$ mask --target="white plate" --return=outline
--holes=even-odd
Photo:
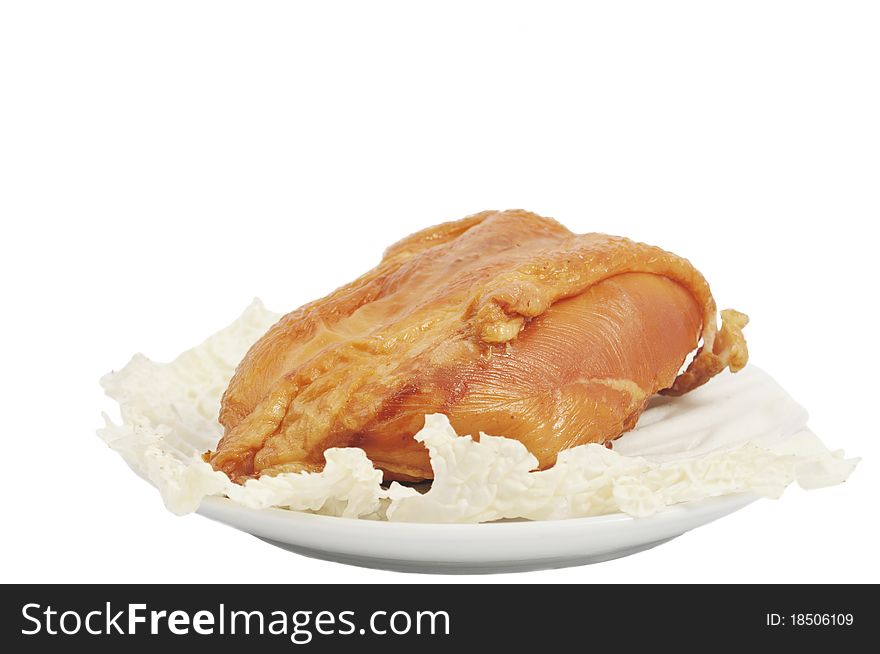
[[[124,369],[102,380],[109,394],[120,402],[123,425],[108,424],[99,434],[140,475],[157,487],[170,510],[182,514],[198,508],[203,515],[230,525],[286,549],[309,556],[363,566],[422,572],[469,573],[501,572],[581,565],[620,557],[650,548],[738,509],[757,498],[754,494],[724,495],[738,491],[777,497],[793,479],[808,489],[843,482],[857,462],[830,452],[806,427],[807,413],[768,375],[751,365],[736,375],[722,374],[683,398],[654,397],[634,429],[613,443],[616,454],[640,458],[654,466],[670,464],[670,484],[658,497],[650,484],[640,487],[651,501],[643,507],[636,492],[634,502],[593,506],[578,495],[542,497],[544,515],[556,517],[598,510],[630,509],[641,518],[620,514],[555,520],[494,522],[483,524],[448,524],[463,517],[455,510],[461,498],[448,492],[425,512],[392,512],[397,521],[356,520],[277,509],[258,510],[247,506],[283,505],[292,489],[241,488],[203,462],[201,454],[216,444],[221,432],[215,416],[226,381],[245,351],[277,317],[255,303],[239,320],[169,364],[158,364],[138,355]],[[503,510],[484,503],[495,495],[474,495],[475,502],[484,502],[465,517],[527,514],[536,508],[511,494],[503,499]],[[688,468],[688,462],[730,451],[734,459],[714,464],[711,471]],[[339,509],[346,488],[330,494]],[[533,487],[519,475],[513,489]],[[645,518],[655,506],[669,503],[671,507]],[[422,517],[435,523],[402,522]],[[320,493],[306,504],[320,506]],[[627,484],[622,484],[621,497],[627,501]],[[574,486],[561,485],[561,492],[573,492]],[[238,504],[226,499],[224,494],[237,496]],[[773,449],[769,465],[763,457]],[[687,482],[678,478],[677,465]]]
[[[634,518],[623,514],[550,521],[513,521],[479,524],[429,524],[347,519],[279,509],[252,510],[220,497],[205,497],[199,510],[202,515],[244,531],[281,548],[310,557],[365,567],[424,573],[471,574],[513,572],[584,565],[627,556],[659,545],[694,528],[736,511],[758,498],[751,493],[725,496],[675,505],[650,517]]]

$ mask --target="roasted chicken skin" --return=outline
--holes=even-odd
[[[220,422],[226,430],[215,451],[206,453],[206,460],[238,482],[266,474],[322,469],[327,447],[362,447],[387,480],[417,481],[434,477],[426,449],[411,437],[423,426],[426,413],[446,413],[459,435],[487,433],[519,439],[537,458],[542,469],[554,465],[558,451],[584,443],[606,443],[634,426],[649,397],[659,391],[678,396],[702,384],[727,367],[735,373],[749,358],[742,332],[748,317],[734,310],[722,311],[722,327],[716,327],[716,306],[704,277],[686,260],[655,247],[604,234],[575,235],[554,220],[517,210],[489,211],[420,231],[390,247],[377,267],[346,286],[281,318],[250,350],[239,365],[221,401]],[[703,339],[702,345],[684,373],[678,374],[687,357]]]

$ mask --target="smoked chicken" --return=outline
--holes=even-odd
[[[720,330],[716,321],[716,306],[705,279],[687,260],[655,247],[604,234],[576,235],[553,220],[523,211],[487,212],[420,231],[389,247],[378,266],[350,284],[281,318],[250,350],[239,365],[223,397],[219,418],[225,432],[215,451],[206,453],[206,460],[238,482],[262,475],[322,469],[327,447],[361,447],[388,480],[417,481],[434,477],[425,447],[412,438],[430,413],[445,413],[458,434],[479,437],[480,432],[518,439],[533,453],[542,469],[554,465],[558,451],[585,443],[605,443],[632,429],[651,394],[683,395],[726,368],[736,373],[749,358],[742,332],[748,317],[733,310],[723,311]],[[702,339],[702,344],[684,372],[678,373]]]

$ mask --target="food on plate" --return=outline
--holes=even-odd
[[[500,434],[521,441],[545,469],[553,465],[559,452],[584,443],[607,443],[634,427],[649,398],[657,392],[681,396],[727,368],[736,373],[749,359],[742,331],[748,317],[734,310],[722,311],[720,329],[716,321],[717,309],[705,278],[685,259],[652,246],[605,234],[574,234],[554,220],[519,210],[483,213],[422,230],[389,247],[379,265],[355,281],[283,317],[253,345],[237,368],[221,401],[220,421],[225,431],[215,450],[204,455],[213,467],[238,482],[265,475],[322,469],[327,448],[360,447],[388,480],[417,481],[433,478],[428,451],[412,436],[424,426],[425,414],[444,413],[459,435]],[[682,374],[684,361],[700,346]]]

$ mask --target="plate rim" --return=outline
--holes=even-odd
[[[753,491],[743,491],[672,504],[648,516],[638,517],[621,512],[592,516],[533,520],[529,519],[513,519],[480,523],[395,521],[333,516],[275,507],[256,509],[238,503],[226,496],[215,495],[204,497],[196,512],[203,517],[217,521],[214,512],[235,513],[252,517],[264,517],[276,523],[287,522],[292,525],[312,524],[318,526],[347,527],[355,529],[408,529],[414,531],[453,530],[533,530],[551,528],[572,528],[613,524],[640,524],[666,519],[673,519],[704,510],[712,511],[727,506],[736,506],[735,511],[756,501],[762,497]]]

